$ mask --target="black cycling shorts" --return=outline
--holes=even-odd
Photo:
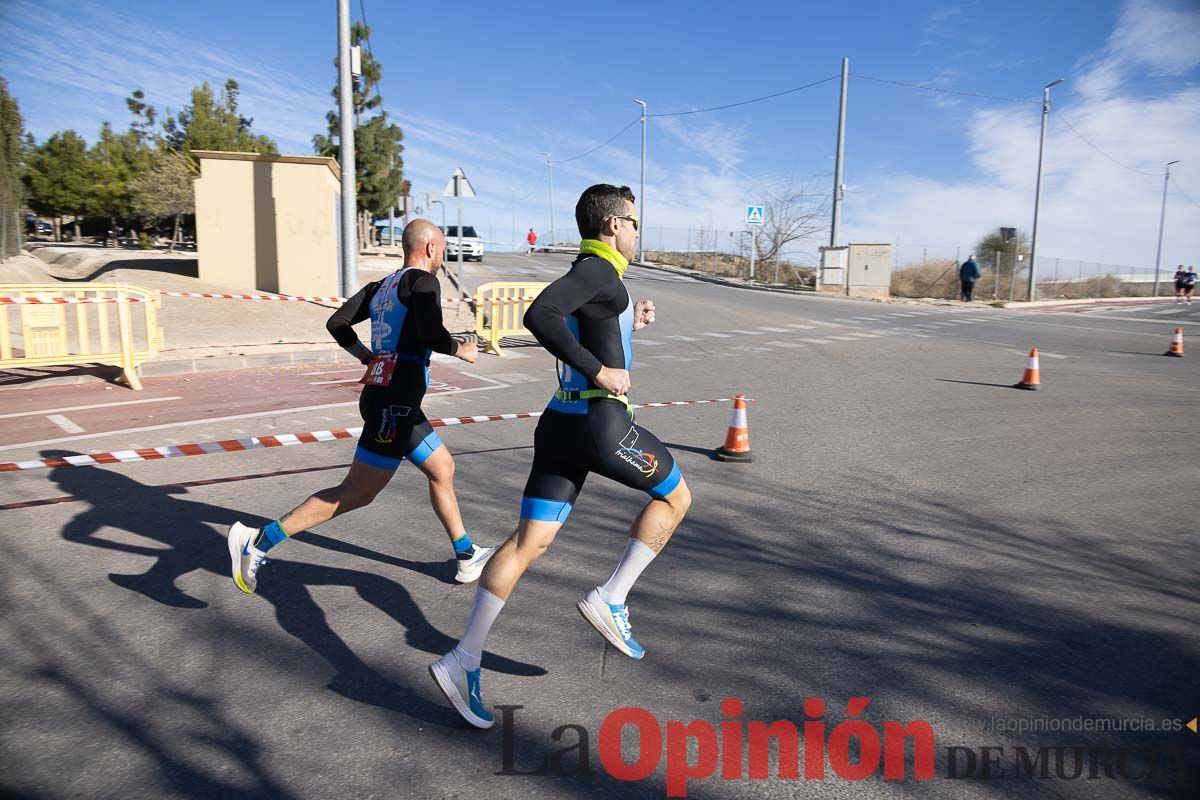
[[[589,473],[596,473],[629,487],[643,491],[657,499],[663,499],[678,486],[682,479],[679,469],[668,449],[652,433],[633,423],[625,406],[621,402],[600,399],[590,401],[588,413],[574,414],[546,409],[536,428],[534,461],[523,493],[520,519],[561,522],[566,520]]]
[[[420,407],[426,387],[414,385],[408,388],[365,386],[360,396],[359,408],[364,424],[354,458],[372,467],[395,470],[405,458],[419,466],[443,444]]]

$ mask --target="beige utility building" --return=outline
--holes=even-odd
[[[195,182],[195,198],[199,279],[231,287],[292,295],[331,296],[339,295],[340,213],[339,167],[335,159],[326,157],[210,151],[192,151],[200,164],[200,176]]]
[[[889,298],[892,267],[891,245],[884,243],[852,243],[847,246],[821,247],[821,266],[818,272],[817,290],[822,292],[860,298],[883,299]]]

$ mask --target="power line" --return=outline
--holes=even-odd
[[[1178,179],[1176,178],[1173,184],[1168,188],[1178,193],[1188,202],[1197,207],[1200,208],[1200,203],[1198,203],[1189,196],[1178,184]]]
[[[1090,141],[1079,131],[1059,112],[1056,109],[1054,112],[1057,118],[1061,121],[1080,139],[1092,149],[1113,163],[1129,171],[1139,174],[1157,178],[1158,174],[1143,171],[1129,166],[1112,157]]]
[[[839,78],[839,74],[821,80],[765,96],[714,107],[676,112],[648,114],[647,117],[669,117],[703,113],[736,107],[768,100],[817,86]]]
[[[917,89],[932,92],[1015,103],[1037,103],[1041,100],[1012,98],[972,92],[960,91],[925,85],[885,79],[854,73],[850,73],[852,77],[865,80]]]
[[[552,163],[566,163],[583,158],[593,153],[609,144],[632,127],[636,123],[640,122],[641,118],[640,115],[608,139],[598,145],[583,153],[566,159],[552,159]]]

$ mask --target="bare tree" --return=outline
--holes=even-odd
[[[764,224],[753,232],[760,268],[764,271],[771,267],[777,277],[780,269],[789,267],[785,259],[786,254],[793,249],[795,243],[808,240],[827,231],[829,196],[827,191],[815,191],[806,184],[781,196],[772,197],[764,209],[765,217]]]

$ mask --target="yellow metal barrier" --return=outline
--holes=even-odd
[[[158,322],[159,294],[155,291],[127,284],[75,283],[23,284],[0,284],[0,296],[39,299],[45,304],[8,303],[0,305],[0,369],[90,364],[114,364],[122,369],[122,382],[136,390],[142,389],[136,368],[153,357],[163,348],[163,334]],[[17,326],[10,325],[10,316],[20,317]],[[53,298],[66,298],[66,303],[56,305]]]
[[[479,286],[474,295],[476,310],[476,332],[485,350],[489,350],[503,357],[500,345],[500,338],[511,335],[531,335],[523,326],[523,317],[530,303],[549,284],[544,282],[492,282]]]

